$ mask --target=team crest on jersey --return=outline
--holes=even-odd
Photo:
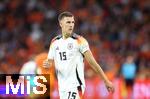
[[[72,43],[68,43],[67,49],[68,48],[70,51],[73,47],[73,44]]]

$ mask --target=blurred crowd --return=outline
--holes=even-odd
[[[150,68],[150,5],[149,7],[150,1],[148,0],[0,0],[0,73],[19,73],[20,70],[23,64],[26,62],[32,57],[44,51],[48,51],[49,44],[52,38],[60,33],[60,29],[57,18],[59,13],[64,11],[68,11],[72,12],[75,16],[76,25],[75,26],[75,33],[79,34],[85,37],[88,41],[92,52],[96,59],[100,64],[110,79],[113,79],[118,77],[122,77],[131,84],[133,79],[140,78],[148,79],[150,76],[149,72]],[[85,71],[86,69],[85,75],[87,79],[96,76],[86,62]]]

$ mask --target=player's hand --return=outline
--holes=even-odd
[[[105,85],[108,91],[108,92],[112,92],[112,94],[115,90],[114,86],[113,86],[112,82],[108,81],[105,81]]]
[[[50,66],[51,65],[49,60],[47,59],[43,61],[43,67],[45,68],[49,68]]]

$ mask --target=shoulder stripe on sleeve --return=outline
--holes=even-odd
[[[59,36],[54,37],[51,42],[52,43],[55,41],[60,39],[61,37],[62,39],[62,35],[57,35]]]
[[[83,37],[75,33],[73,33],[72,37],[71,35],[72,38],[77,40],[78,44],[82,44],[87,43],[86,39]]]
[[[70,36],[74,39],[77,39],[81,36],[75,33],[72,34],[74,35]]]
[[[86,44],[87,42],[87,41],[84,37],[80,36],[80,38],[79,36],[77,40],[78,44]]]
[[[62,39],[62,35],[59,35],[55,37],[51,40],[50,46],[51,48],[54,42],[55,41],[60,39],[61,37]]]

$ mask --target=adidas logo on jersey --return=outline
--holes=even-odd
[[[59,47],[57,46],[56,50],[59,50]]]

